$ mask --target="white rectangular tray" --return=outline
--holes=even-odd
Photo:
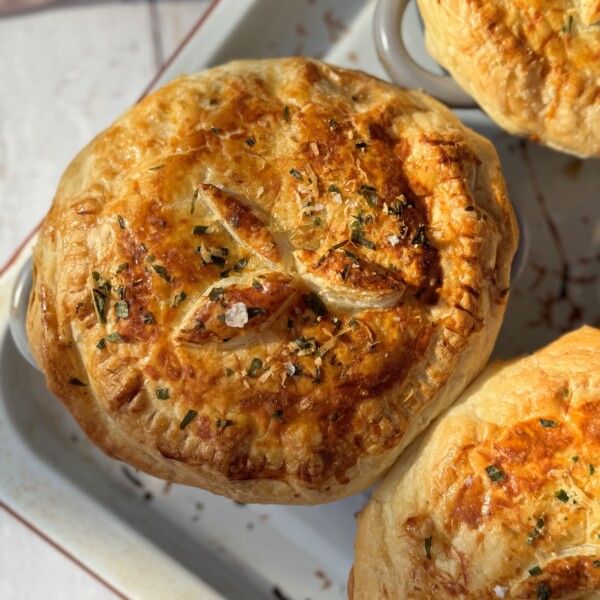
[[[0,281],[0,499],[122,593],[134,599],[199,598],[322,600],[346,598],[345,584],[353,557],[354,514],[365,503],[365,494],[320,507],[243,506],[199,490],[167,484],[112,461],[87,442],[63,407],[47,391],[42,377],[18,355],[7,329],[8,299],[15,272],[31,251],[28,243]],[[510,357],[537,348],[581,322],[597,323],[600,318],[600,170],[596,161],[584,163],[505,135],[478,111],[460,111],[461,119],[493,140],[499,152],[511,195],[523,223],[522,272],[514,290],[495,353]],[[385,77],[376,57],[371,31],[374,0],[221,0],[149,88],[157,87],[182,72],[191,72],[232,59],[304,54]],[[427,64],[415,11],[413,6],[405,23],[416,54]]]

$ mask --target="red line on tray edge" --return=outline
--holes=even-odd
[[[12,255],[8,260],[0,269],[0,276],[1,278],[4,274],[17,259],[27,244],[31,239],[38,231],[41,227],[43,221],[41,221],[27,236],[23,242],[19,245]]]
[[[215,7],[219,4],[220,0],[213,0],[206,10],[190,31],[185,37],[176,49],[162,66],[157,73],[146,87],[138,100],[138,102],[146,96],[164,72],[187,44],[194,35],[199,30]],[[40,228],[43,220],[31,231],[25,239],[18,247],[13,254],[8,260],[0,269],[0,278],[5,273],[18,257],[26,245]]]
[[[200,19],[182,41],[176,49],[162,66],[144,90],[138,100],[139,103],[150,91],[165,71],[172,63],[189,41],[196,33],[204,23],[217,5],[219,4],[220,0],[213,0]]]
[[[66,557],[117,596],[123,600],[129,600],[129,598],[119,591],[108,582],[78,559],[45,534],[35,526],[3,502],[0,502],[0,507],[50,545],[55,549]]]

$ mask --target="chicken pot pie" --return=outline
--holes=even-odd
[[[600,0],[563,0],[507,1],[417,0],[426,26],[426,41],[429,52],[479,104],[490,116],[509,132],[530,137],[551,147],[580,156],[600,156]]]
[[[375,482],[413,438],[452,401],[484,365],[500,326],[509,290],[509,272],[518,234],[495,152],[489,143],[466,128],[446,108],[422,93],[404,91],[367,75],[300,58],[238,62],[177,80],[141,101],[86,147],[66,171],[34,252],[34,284],[27,321],[32,349],[52,391],[64,402],[91,440],[108,453],[156,476],[207,489],[242,502],[321,503],[357,492]]]
[[[587,327],[566,335],[534,355],[507,363],[494,363],[468,388],[459,401],[404,453],[374,494],[359,518],[355,562],[350,579],[350,599],[446,599],[459,597],[466,600],[599,598],[600,588],[600,330]]]

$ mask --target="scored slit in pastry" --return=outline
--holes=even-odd
[[[600,578],[600,330],[586,327],[564,336],[533,355],[505,363],[492,363],[468,388],[454,406],[402,455],[359,515],[355,559],[349,586],[350,600],[369,600],[377,598],[493,600],[503,599],[598,599]]]
[[[452,401],[488,360],[508,299],[510,266],[517,242],[517,228],[493,146],[463,126],[447,109],[422,93],[404,91],[369,76],[302,58],[238,62],[177,80],[141,101],[83,150],[64,175],[34,252],[34,284],[27,321],[32,349],[52,391],[64,402],[92,441],[108,453],[161,478],[202,487],[241,501],[311,504],[333,500],[364,489],[377,480],[415,436]]]

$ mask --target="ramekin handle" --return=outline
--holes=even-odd
[[[374,22],[374,35],[378,56],[388,74],[394,83],[406,88],[419,88],[423,90],[453,108],[477,108],[475,101],[448,75],[435,74],[425,69],[415,62],[408,52],[402,37],[402,22],[409,0],[379,0],[376,8]]]

